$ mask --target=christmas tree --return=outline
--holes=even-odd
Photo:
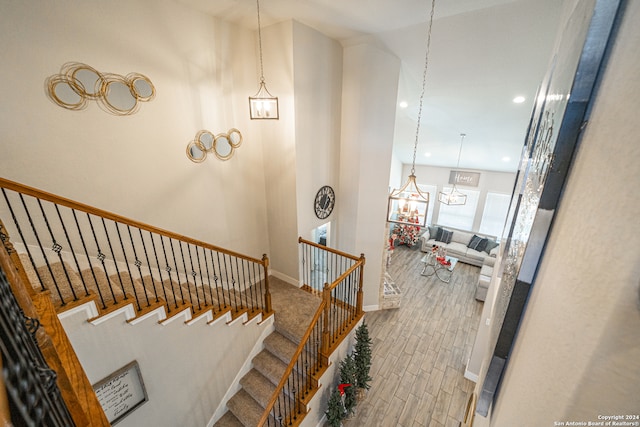
[[[336,387],[331,393],[329,397],[327,410],[325,413],[327,419],[327,423],[332,427],[339,427],[344,416],[345,410],[340,393]]]
[[[349,353],[340,364],[340,380],[342,388],[344,391],[344,407],[348,415],[351,414],[354,410],[356,403],[356,389],[355,385],[356,379],[356,371],[354,357]]]
[[[370,385],[369,383],[372,379],[369,375],[370,371],[372,354],[371,347],[372,342],[369,336],[368,327],[364,321],[356,330],[356,341],[354,349],[355,381],[356,388],[369,389]]]

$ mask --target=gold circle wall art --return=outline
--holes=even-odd
[[[232,128],[225,133],[221,133],[216,135],[207,130],[202,130],[197,133],[194,139],[187,145],[186,150],[187,157],[192,161],[196,163],[203,162],[206,158],[208,153],[213,153],[219,159],[225,161],[231,158],[236,150],[241,144],[243,139],[242,135],[238,129]]]
[[[112,114],[121,116],[134,114],[139,108],[141,102],[147,102],[155,98],[155,88],[149,78],[139,73],[131,73],[124,76],[112,73],[101,72],[86,64],[75,62],[69,62],[62,66],[60,72],[47,78],[45,82],[46,94],[53,102],[62,107],[71,110],[83,110],[91,100],[96,101],[102,109]]]

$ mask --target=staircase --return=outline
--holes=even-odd
[[[276,278],[270,277],[270,286],[273,307],[275,312],[275,331],[264,340],[264,349],[252,360],[252,368],[240,381],[242,388],[227,403],[228,410],[225,414],[215,425],[216,427],[237,426],[253,427],[257,425],[295,352],[321,301],[319,297],[303,291]],[[294,396],[287,396],[291,406],[295,400]],[[272,419],[272,425],[277,425]]]
[[[128,323],[134,325],[154,315],[163,325],[181,317],[188,326],[205,317],[210,325],[224,317],[229,325],[241,317],[245,323],[256,317],[260,323],[278,311],[273,321],[275,331],[263,340],[263,349],[252,359],[251,368],[239,383],[238,390],[225,405],[228,410],[216,425],[272,426],[298,425],[307,413],[310,401],[318,389],[320,375],[328,368],[330,355],[362,317],[362,288],[364,256],[357,257],[299,238],[303,287],[297,288],[268,275],[269,258],[257,259],[138,222],[0,178],[0,236],[26,294],[21,298],[33,300],[37,317],[55,341],[53,350],[47,350],[53,364],[62,363],[71,385],[62,389],[64,400],[73,408],[74,395],[80,392],[89,402],[73,418],[79,420],[86,414],[102,411],[85,374],[62,328],[57,315],[78,307],[93,307],[90,322],[96,325],[124,312]],[[68,359],[61,361],[56,352]],[[105,425],[104,420],[94,425]]]

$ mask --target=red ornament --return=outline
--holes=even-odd
[[[352,384],[344,383],[343,384],[339,384],[338,387],[339,391],[341,396],[345,394],[344,388],[352,386],[350,385]]]

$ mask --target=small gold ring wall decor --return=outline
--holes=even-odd
[[[49,77],[45,82],[47,96],[55,103],[64,108],[72,110],[80,110],[86,108],[88,100],[95,100],[103,110],[115,115],[129,115],[134,113],[138,110],[140,103],[152,100],[155,96],[155,88],[149,78],[139,73],[131,73],[126,76],[110,73],[103,73],[86,64],[75,62],[68,62],[61,67],[60,73]]]
[[[242,135],[238,129],[233,128],[224,133],[215,135],[211,132],[207,130],[202,130],[197,133],[194,140],[188,143],[186,150],[187,157],[192,161],[196,163],[203,162],[206,158],[208,153],[213,153],[219,159],[224,161],[230,159],[233,155],[236,148],[240,147],[243,139]]]

